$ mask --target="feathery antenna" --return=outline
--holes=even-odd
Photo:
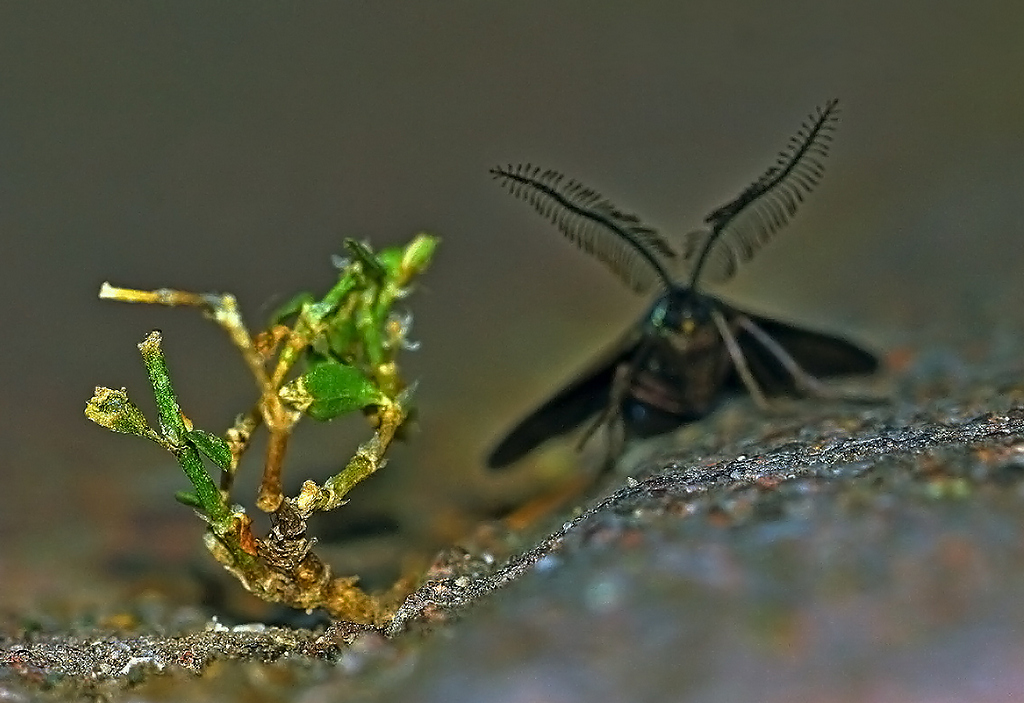
[[[529,164],[493,168],[489,171],[511,194],[527,202],[539,213],[556,225],[565,236],[601,261],[635,292],[645,292],[658,280],[668,289],[674,282],[659,257],[674,258],[676,254],[655,229],[646,225],[634,214],[623,212],[597,192],[553,170],[543,170]]]
[[[838,99],[831,99],[812,113],[778,156],[776,162],[733,200],[710,213],[705,219],[710,228],[693,232],[685,236],[682,249],[682,259],[692,264],[690,287],[695,288],[702,275],[718,280],[726,280],[735,273],[740,264],[750,260],[794,215],[799,205],[824,176],[824,165],[838,120]]]

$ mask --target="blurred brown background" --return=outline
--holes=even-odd
[[[518,491],[518,476],[485,477],[480,457],[500,432],[647,306],[491,181],[486,170],[497,163],[528,161],[566,171],[668,232],[687,231],[766,167],[809,111],[831,96],[842,98],[842,121],[824,183],[788,230],[721,293],[737,304],[855,336],[880,349],[954,349],[965,358],[1006,348],[1022,328],[1021,232],[1024,219],[1024,12],[1018,4],[917,1],[848,4],[721,2],[571,3],[345,3],[215,6],[204,3],[7,3],[0,5],[0,261],[2,269],[0,579],[5,604],[105,582],[115,555],[174,561],[196,558],[201,525],[169,496],[186,482],[171,460],[141,441],[116,437],[88,423],[81,413],[94,385],[126,386],[141,405],[151,408],[136,344],[151,328],[161,328],[185,409],[202,428],[221,429],[253,398],[249,380],[221,332],[192,311],[125,306],[96,300],[99,283],[235,292],[254,326],[272,303],[300,288],[321,289],[331,281],[330,258],[346,236],[399,244],[421,229],[444,237],[435,264],[409,302],[422,349],[407,358],[411,374],[420,378],[421,432],[365,490],[365,504],[394,508],[412,535],[433,535],[460,506],[493,502]],[[326,476],[362,435],[326,427],[301,432],[288,468],[293,478]]]

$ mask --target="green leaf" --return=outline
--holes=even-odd
[[[359,338],[354,316],[343,316],[339,315],[332,320],[326,331],[325,336],[328,343],[330,352],[341,358],[351,356]]]
[[[175,500],[187,506],[198,509],[203,509],[203,506],[199,498],[193,493],[185,491],[179,491],[175,493]]]
[[[227,442],[218,436],[200,429],[193,429],[186,434],[186,440],[194,444],[199,451],[215,463],[220,468],[226,470],[230,467],[232,456],[230,448]]]
[[[130,401],[124,388],[117,390],[101,387],[96,387],[93,397],[88,401],[85,412],[86,416],[94,422],[115,432],[144,437],[159,442],[159,437],[149,426],[142,412]]]
[[[180,445],[183,437],[188,430],[177,399],[169,374],[165,357],[162,350],[162,339],[159,331],[154,329],[138,346],[148,373],[157,406],[161,433],[166,441],[174,445]]]
[[[440,238],[426,234],[419,234],[406,248],[404,252],[401,267],[403,278],[407,279],[422,272],[429,265]]]
[[[297,294],[274,310],[269,319],[270,325],[275,325],[283,323],[286,319],[299,314],[303,306],[314,302],[314,297],[309,292],[302,292]]]
[[[404,249],[397,247],[388,247],[378,252],[377,259],[387,272],[388,279],[394,281],[398,278],[404,255]]]
[[[385,396],[359,369],[336,361],[326,361],[310,368],[308,372],[282,387],[280,395],[284,401],[316,420],[325,421],[383,401]]]
[[[387,275],[387,270],[377,258],[369,247],[365,244],[349,238],[345,238],[344,244],[355,260],[359,262],[362,266],[364,274],[371,280],[377,283],[382,283]]]

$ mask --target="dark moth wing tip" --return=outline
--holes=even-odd
[[[634,354],[638,340],[638,328],[631,328],[622,339],[599,357],[572,381],[517,423],[491,451],[485,460],[489,469],[501,469],[512,464],[548,440],[574,431],[606,407],[615,370],[620,363]]]
[[[598,368],[594,373],[581,377],[548,400],[515,425],[487,455],[486,464],[489,469],[498,470],[510,466],[548,440],[571,432],[597,413],[606,404],[612,373],[612,365]]]
[[[533,447],[516,446],[506,438],[491,450],[486,459],[486,465],[488,469],[495,470],[499,470],[508,467],[530,451]]]
[[[785,352],[803,371],[820,380],[831,378],[866,375],[876,372],[882,365],[878,356],[874,353],[840,335],[809,329],[779,320],[744,312],[745,316],[782,348]],[[738,341],[753,375],[763,390],[769,395],[788,393],[799,395],[801,391],[795,386],[792,375],[779,364],[779,357],[746,330],[738,335]],[[732,388],[739,388],[739,378],[733,378],[731,384]]]

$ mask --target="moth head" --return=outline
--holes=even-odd
[[[649,320],[652,327],[661,332],[691,338],[704,333],[713,324],[711,316],[711,305],[708,299],[687,288],[672,289],[659,299],[653,307]]]

